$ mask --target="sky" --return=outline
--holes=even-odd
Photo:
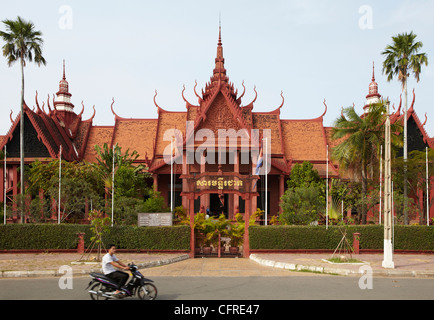
[[[254,0],[211,1],[207,0],[113,1],[51,0],[27,1],[2,1],[0,20],[22,18],[33,22],[37,30],[42,31],[44,40],[43,53],[48,65],[39,67],[31,63],[25,67],[25,101],[31,107],[35,106],[35,94],[37,90],[40,105],[58,91],[64,58],[66,65],[66,76],[76,113],[81,112],[84,103],[83,120],[91,117],[95,106],[94,125],[114,125],[114,117],[110,108],[113,97],[115,113],[124,118],[155,118],[159,115],[153,101],[156,89],[158,105],[165,110],[186,111],[186,105],[182,97],[182,91],[185,84],[185,97],[192,104],[198,104],[193,88],[197,80],[197,92],[202,90],[212,75],[215,61],[220,18],[225,66],[230,80],[241,94],[243,80],[246,90],[241,105],[248,105],[254,98],[254,86],[258,94],[253,111],[260,112],[272,111],[281,104],[281,91],[285,99],[280,119],[313,119],[324,113],[324,100],[328,108],[324,118],[324,126],[331,126],[340,115],[342,107],[355,106],[357,112],[362,113],[371,80],[373,63],[380,94],[398,108],[402,85],[395,79],[389,82],[382,72],[382,52],[396,34],[413,31],[423,43],[422,51],[428,55],[429,65],[423,68],[419,83],[412,77],[408,83],[408,106],[411,106],[413,88],[416,95],[415,109],[422,123],[428,115],[425,128],[430,137],[434,137],[434,113],[432,109],[434,96],[434,61],[430,61],[434,51],[434,1],[415,0],[411,1],[277,0],[262,1]],[[0,135],[6,134],[11,126],[10,115],[14,118],[18,115],[20,106],[21,75],[19,63],[8,67],[5,57],[0,57]],[[4,23],[0,23],[0,30],[5,31]]]

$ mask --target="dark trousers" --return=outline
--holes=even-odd
[[[120,290],[123,285],[125,284],[129,277],[130,276],[126,273],[121,271],[115,271],[113,272],[106,275],[106,276],[114,280],[117,284],[117,290]]]

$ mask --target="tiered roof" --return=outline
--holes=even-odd
[[[154,103],[158,112],[158,117],[154,119],[129,119],[118,116],[114,110],[114,99],[111,108],[115,122],[113,126],[94,126],[92,122],[95,114],[88,120],[82,120],[83,108],[79,114],[74,113],[74,106],[70,101],[69,85],[66,80],[64,68],[58,91],[51,107],[49,96],[47,102],[48,111],[44,110],[45,103],[40,107],[37,95],[35,99],[36,111],[24,106],[24,113],[37,133],[37,139],[43,144],[50,158],[57,158],[61,144],[63,149],[62,158],[71,161],[83,161],[95,162],[97,156],[94,146],[106,143],[110,146],[117,144],[124,149],[136,150],[139,154],[138,163],[147,163],[150,172],[157,172],[166,165],[163,159],[164,150],[170,142],[164,140],[163,136],[167,129],[177,129],[182,133],[184,146],[186,139],[186,121],[193,121],[195,132],[202,128],[209,128],[215,132],[219,129],[245,129],[250,136],[252,129],[271,129],[271,155],[272,173],[288,174],[294,164],[309,160],[324,178],[327,171],[330,177],[339,175],[337,165],[331,161],[327,148],[332,149],[338,142],[331,139],[331,127],[324,126],[323,119],[327,111],[327,104],[323,102],[325,109],[323,114],[313,119],[297,120],[280,119],[280,111],[284,103],[283,92],[281,105],[269,112],[257,112],[252,110],[258,93],[254,87],[255,98],[246,105],[241,104],[246,88],[242,82],[243,91],[240,95],[228,78],[224,63],[222,39],[220,27],[213,74],[200,95],[196,92],[197,83],[195,83],[194,92],[198,100],[196,105],[189,102],[184,96],[185,86],[181,93],[186,105],[186,111],[176,112],[166,110],[160,107],[156,101],[157,91],[154,97]],[[407,115],[413,118],[423,137],[423,141],[433,149],[434,139],[429,137],[424,128],[426,121],[422,124],[414,110],[415,95],[413,90],[413,101]],[[12,126],[3,140],[1,148],[19,134],[20,114],[13,120],[11,116]],[[378,88],[373,71],[372,80],[367,98],[367,103],[381,97],[378,92]],[[401,104],[391,117],[392,121],[402,121]],[[254,137],[261,141],[262,137]]]
[[[68,84],[64,73],[59,85],[60,89],[57,95],[58,101],[53,95],[53,109],[50,105],[50,97],[47,98],[47,105],[48,111],[45,110],[45,102],[40,107],[37,91],[35,97],[36,108],[30,109],[24,102],[23,111],[24,117],[29,120],[34,131],[36,131],[37,139],[42,143],[43,147],[39,146],[39,150],[45,148],[48,155],[52,158],[58,157],[60,150],[60,146],[62,146],[62,158],[69,161],[78,161],[83,159],[87,144],[89,133],[92,126],[92,121],[95,115],[95,108],[92,118],[83,121],[82,116],[84,109],[84,104],[82,110],[78,115],[73,111],[74,105],[67,100],[60,101],[59,98],[65,96],[69,98],[71,95],[68,90]],[[15,138],[19,137],[20,130],[18,125],[21,120],[21,113],[13,120],[11,111],[10,117],[12,124],[11,128],[3,138],[0,147],[3,148]],[[10,154],[10,160],[20,157],[12,151],[15,148],[8,148],[8,154]],[[25,144],[25,153],[32,153],[33,145]],[[35,154],[34,158],[44,158]],[[25,129],[25,135],[27,134]]]

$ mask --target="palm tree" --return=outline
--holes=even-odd
[[[331,153],[331,157],[339,162],[340,167],[361,180],[362,184],[362,198],[364,205],[362,205],[361,220],[363,224],[366,224],[367,210],[365,200],[368,192],[367,187],[370,174],[379,162],[380,147],[384,142],[384,125],[386,117],[386,102],[383,101],[379,103],[370,105],[369,111],[361,116],[357,114],[353,107],[344,108],[340,117],[335,120],[332,132],[332,140],[342,140],[342,142],[334,148]],[[391,128],[391,132],[399,132],[400,128],[398,124],[394,124]],[[392,135],[393,143],[397,144],[398,142],[396,135]]]
[[[15,62],[19,61],[21,66],[21,100],[20,137],[20,172],[21,194],[24,194],[24,114],[23,110],[24,102],[24,68],[26,65],[26,60],[30,62],[34,61],[38,66],[46,64],[46,60],[42,55],[42,44],[43,46],[42,32],[34,30],[35,26],[31,21],[27,22],[18,16],[16,20],[4,20],[3,22],[6,28],[6,32],[0,31],[0,37],[7,43],[2,47],[3,51],[3,55],[7,58],[9,67],[13,65]],[[21,222],[24,222],[24,211],[21,214]],[[23,204],[20,208],[24,208]]]
[[[408,191],[406,171],[407,151],[407,80],[410,75],[410,72],[412,72],[418,83],[420,79],[421,68],[423,64],[428,65],[428,59],[426,53],[418,53],[423,45],[420,41],[415,42],[416,36],[413,32],[405,33],[392,37],[393,44],[387,46],[382,54],[385,58],[383,65],[383,73],[387,76],[387,80],[391,81],[395,75],[402,84],[402,89],[404,92],[404,148],[403,152],[404,162],[404,197],[405,201],[404,208],[404,223],[408,225],[408,208],[407,197]]]

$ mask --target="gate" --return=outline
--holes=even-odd
[[[258,193],[252,191],[252,182],[259,178],[255,175],[243,175],[233,172],[223,172],[220,170],[217,172],[205,172],[198,174],[184,174],[179,177],[185,179],[188,187],[188,191],[183,191],[180,196],[185,196],[189,200],[188,207],[188,211],[190,219],[191,236],[190,237],[190,257],[234,257],[238,256],[249,257],[249,241],[248,224],[251,208],[251,200],[253,196],[258,196]],[[217,245],[212,249],[208,249],[208,246],[196,249],[196,243],[199,242],[201,235],[197,232],[196,227],[199,219],[198,214],[205,214],[205,212],[195,214],[194,209],[194,201],[202,195],[216,193],[222,198],[226,194],[236,194],[242,198],[245,202],[245,207],[244,222],[245,220],[244,239],[242,249],[238,253],[230,252],[227,246],[222,247]],[[220,244],[222,239],[221,234],[218,232],[218,240],[217,244]]]

